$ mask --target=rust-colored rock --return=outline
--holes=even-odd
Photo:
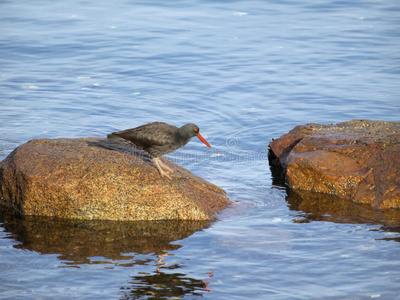
[[[148,159],[145,152],[134,148],[128,144],[101,138],[82,138],[78,139],[48,139],[32,140],[17,148],[4,160],[0,163],[0,202],[27,215],[37,215],[81,219],[128,220],[210,220],[220,210],[226,207],[230,202],[222,189],[194,175],[165,158],[162,160],[175,171],[171,180],[162,178],[157,170]]]
[[[333,125],[309,124],[298,126],[286,134],[270,143],[270,163],[279,166],[284,173],[286,181],[289,187],[295,190],[304,190],[329,194],[352,200],[357,203],[366,203],[376,208],[400,208],[400,122],[389,122],[365,120],[353,120]]]

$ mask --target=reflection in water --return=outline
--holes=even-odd
[[[387,232],[388,232],[389,235],[395,233],[400,233],[400,226],[385,226],[380,228],[380,230]],[[391,241],[400,242],[400,237],[396,236],[394,237],[389,237],[380,239],[380,240]]]
[[[146,273],[140,272],[133,276],[129,286],[121,287],[122,299],[135,299],[144,298],[165,299],[173,297],[179,297],[187,294],[198,295],[208,291],[206,282],[188,277],[181,273],[165,273],[161,270],[173,270],[181,267],[179,265],[167,266],[164,258],[169,255],[169,251],[179,249],[181,245],[171,244],[171,242],[185,238],[200,230],[207,228],[210,222],[206,221],[140,221],[134,222],[70,220],[36,216],[22,216],[7,208],[0,206],[0,221],[6,230],[13,235],[9,237],[21,242],[14,248],[31,250],[43,254],[59,254],[58,258],[67,266],[78,267],[82,264],[112,264],[124,267],[131,267],[135,269],[140,266],[154,266],[154,270]],[[134,256],[140,256],[136,260]]]
[[[339,223],[353,223],[351,224],[361,223],[385,225],[386,230],[391,231],[399,232],[400,220],[400,210],[388,209],[390,210],[376,210],[367,205],[357,204],[352,201],[329,195],[304,191],[299,192],[288,189],[286,199],[291,210],[301,211],[305,213],[298,222],[323,221],[327,221]]]
[[[22,243],[14,246],[15,248],[31,250],[43,254],[59,254],[58,258],[68,265],[76,266],[93,263],[92,257],[101,257],[115,261],[122,260],[131,260],[135,254],[145,254],[154,253],[160,257],[169,251],[178,249],[181,245],[171,244],[171,242],[185,238],[197,231],[207,227],[210,222],[200,221],[147,221],[127,222],[92,220],[71,220],[34,216],[22,216],[15,213],[6,208],[0,207],[0,222],[4,224],[5,230],[12,233],[12,238]]]
[[[143,295],[147,299],[174,299],[186,295],[193,295],[200,296],[205,292],[210,292],[207,288],[207,284],[201,280],[185,277],[185,274],[177,273],[165,273],[161,272],[161,273],[144,276],[134,276],[130,282],[129,281],[130,286],[121,289],[123,295],[120,299],[144,299]]]

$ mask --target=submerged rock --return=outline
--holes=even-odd
[[[165,158],[161,158],[174,172],[171,180],[162,178],[157,170],[149,160],[146,152],[137,149],[126,143],[99,138],[80,138],[78,139],[46,139],[32,140],[17,148],[4,160],[0,163],[0,202],[26,215],[55,216],[65,218],[88,219],[122,220],[210,220],[220,210],[226,207],[230,202],[222,189],[194,175]]]
[[[353,120],[333,125],[323,125],[314,123],[298,126],[286,134],[270,143],[270,163],[274,172],[277,172],[277,176],[284,176],[286,184],[292,189],[310,191],[334,195],[351,200],[357,203],[366,203],[376,208],[400,208],[400,122],[389,122],[365,120]]]

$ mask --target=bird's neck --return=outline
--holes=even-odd
[[[178,135],[180,143],[184,145],[185,145],[190,141],[191,137],[190,135],[185,128],[181,127],[178,131],[179,135]]]

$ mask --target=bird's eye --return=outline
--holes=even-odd
[[[197,128],[194,129],[195,132],[199,132],[199,129]]]

